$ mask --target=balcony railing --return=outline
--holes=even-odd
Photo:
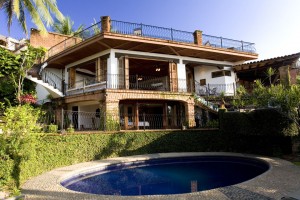
[[[114,20],[110,20],[110,32],[125,35],[132,35],[141,37],[162,39],[165,40],[177,42],[194,44],[196,40],[193,32],[184,31],[178,30],[172,28],[168,28],[136,23],[126,22]],[[80,32],[51,47],[48,52],[48,58],[62,51],[79,43],[96,35],[104,32],[102,29],[101,21],[98,22]],[[245,52],[255,53],[254,43],[247,42],[219,37],[203,34],[202,35],[202,45],[214,47],[219,48],[229,49],[238,51]]]
[[[106,76],[99,79],[95,78],[88,78],[77,81],[71,85],[70,83],[66,85],[67,90],[65,92],[66,96],[80,94],[93,91],[105,89],[124,89],[128,88],[130,90],[140,90],[161,91],[185,92],[191,92],[193,91],[188,91],[186,81],[185,79],[171,79],[166,76],[159,77],[157,76],[152,76],[130,75],[129,78],[129,84],[126,88],[124,75],[111,74]]]
[[[135,23],[125,22],[121,21],[111,20],[111,32],[113,32],[126,35],[132,35],[144,37],[154,38],[174,41],[188,43],[194,43],[194,37],[192,32],[183,31],[177,30],[171,28],[167,28],[149,25]]]
[[[185,116],[168,116],[161,114],[144,114],[146,113],[141,114],[136,118],[135,116],[131,115],[107,115],[105,113],[95,112],[84,112],[72,111],[66,110],[68,111],[63,111],[63,118],[64,116],[63,124],[64,130],[72,126],[76,130],[82,130],[80,131],[89,130],[100,130],[104,131],[117,130],[142,129],[140,130],[152,129],[175,128],[181,128],[183,121],[185,121]],[[166,121],[170,121],[169,125]],[[165,118],[165,125],[163,122]]]
[[[211,84],[201,85],[199,82],[195,81],[195,93],[199,96],[219,96],[222,94],[224,94],[226,96],[234,96],[236,91],[236,85],[235,83],[227,84]]]

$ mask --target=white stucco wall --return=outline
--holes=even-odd
[[[178,87],[180,91],[185,91],[185,92],[187,91],[186,76],[186,68],[185,64],[182,63],[182,60],[180,60],[180,61],[177,65],[178,82]]]
[[[78,106],[78,113],[79,111],[78,118],[78,125],[79,129],[98,129],[99,127],[100,122],[100,118],[96,118],[96,117],[95,113],[97,108],[99,108],[99,103],[98,103],[94,101],[89,101],[85,102],[81,102],[74,104],[69,104],[68,107],[68,111],[71,111],[73,106]],[[71,112],[67,112],[69,113],[68,116],[71,121],[72,121],[72,116]]]
[[[118,75],[119,75],[118,63],[118,59],[116,58],[115,57],[115,51],[111,49],[110,56],[107,60],[107,75],[108,75],[107,79],[107,83],[108,87],[113,88],[117,88],[118,86],[119,79]]]
[[[224,67],[224,69],[218,69],[217,67],[211,66],[198,66],[194,68],[194,76],[196,81],[200,83],[201,78],[202,79],[206,79],[206,85],[211,85],[210,89],[214,88],[212,87],[217,87],[218,92],[224,91],[225,93],[225,95],[231,95],[234,93],[235,87],[235,74],[231,67]],[[231,71],[231,76],[224,76],[213,78],[212,77],[212,72],[220,71],[223,70],[227,70]]]

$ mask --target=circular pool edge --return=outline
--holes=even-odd
[[[258,195],[256,197],[263,199],[262,197],[279,199],[284,196],[286,196],[300,188],[300,181],[294,179],[294,177],[300,176],[300,168],[287,161],[276,158],[272,158],[260,156],[235,153],[211,152],[207,153],[197,152],[189,152],[187,153],[162,153],[141,155],[124,157],[112,158],[77,164],[65,167],[55,169],[27,181],[22,187],[22,193],[26,195],[26,199],[34,199],[42,197],[41,199],[68,199],[72,198],[79,199],[126,199],[126,196],[120,196],[98,195],[78,192],[66,189],[59,183],[63,180],[81,173],[83,174],[102,166],[119,163],[161,158],[170,158],[190,156],[210,156],[214,155],[221,156],[233,156],[257,158],[266,162],[270,165],[269,170],[254,178],[244,182],[231,186],[198,192],[172,195],[135,196],[129,197],[132,199],[164,199],[187,198],[218,199],[231,199],[230,194],[252,196]]]
[[[76,174],[61,181],[61,185],[67,189],[79,192],[108,196],[116,194],[123,196],[168,195],[185,194],[194,192],[198,192],[236,185],[253,179],[266,172],[270,169],[270,164],[261,159],[250,157],[241,156],[215,155],[207,155],[197,156],[193,156],[158,158],[153,158],[139,161],[123,162],[102,166],[89,171],[85,173]],[[170,174],[170,170],[176,173],[180,173],[182,176]],[[116,176],[119,176],[120,181],[115,186]],[[201,183],[193,186],[189,185],[196,181]],[[102,189],[102,184],[111,186]],[[140,178],[136,177],[137,171]],[[100,177],[102,183],[98,182]],[[193,171],[193,175],[190,175],[191,171]],[[136,178],[134,181],[130,178]],[[215,181],[211,182],[212,178]],[[162,191],[161,187],[165,188]]]

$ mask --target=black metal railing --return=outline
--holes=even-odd
[[[54,73],[52,73],[52,72],[45,69],[41,72],[41,77],[43,81],[43,82],[47,83],[52,86],[56,89],[57,89],[62,92],[64,91],[63,86],[63,82],[62,78],[57,75]]]
[[[188,116],[181,114],[157,114],[141,113],[137,116],[133,115],[115,114],[108,114],[104,112],[87,112],[83,111],[61,110],[50,110],[52,111],[47,111],[45,115],[40,116],[39,122],[43,127],[46,132],[49,125],[56,125],[58,129],[68,131],[85,131],[94,130],[105,131],[128,130],[143,130],[166,129],[172,129],[193,128],[218,128],[218,120],[208,119],[203,117],[199,115],[195,115],[195,126],[189,128],[187,122]]]
[[[203,34],[202,35],[202,44],[206,46],[210,46],[219,48],[223,48],[233,50],[245,52],[255,53],[256,51],[254,45],[254,43],[252,43],[236,40],[219,37]]]
[[[228,96],[234,96],[236,91],[236,85],[235,83],[225,84],[211,84],[201,85],[199,82],[195,81],[195,93],[199,96],[219,96],[223,94],[223,95]]]
[[[111,20],[111,32],[122,34],[139,36],[153,38],[168,40],[180,42],[190,43],[194,43],[194,37],[192,32],[183,31],[177,30],[171,28],[167,28],[149,25],[134,23],[119,21],[115,20]]]
[[[130,75],[128,84],[127,89],[132,90],[142,90],[161,91],[184,92],[193,92],[188,90],[186,80],[184,79],[171,79],[167,76],[152,76],[134,75]],[[126,89],[125,80],[126,79],[124,75],[113,74],[109,74],[100,78],[92,77],[82,79],[73,83],[69,83],[65,85],[66,90],[65,93],[67,96],[72,95],[80,94],[93,91],[105,89]]]
[[[97,78],[95,77],[88,77],[83,79],[82,79],[73,83],[69,83],[65,84],[65,89],[66,87],[65,94],[67,96],[74,95],[89,92],[105,89],[107,88],[107,84],[106,77]]]
[[[48,50],[47,55],[48,58],[62,51],[79,43],[96,35],[102,32],[101,23],[101,21],[99,21],[91,26],[73,35],[59,43],[53,46]]]
[[[82,130],[80,131],[89,130],[99,130],[103,131],[124,130],[128,130],[132,129],[136,130],[157,129],[177,129],[182,128],[186,120],[186,116],[182,115],[172,115],[154,114],[150,114],[142,113],[137,116],[129,115],[116,115],[103,113],[91,112],[76,111],[66,110],[62,110],[62,119],[61,125],[63,129],[74,128],[74,130]]]

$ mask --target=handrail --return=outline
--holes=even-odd
[[[63,87],[62,87],[63,85],[62,80],[63,82],[62,78],[61,78],[52,72],[48,71],[49,70],[44,69],[41,73],[42,80],[46,83],[47,83],[52,86],[56,89],[57,89],[62,92],[64,91]]]

